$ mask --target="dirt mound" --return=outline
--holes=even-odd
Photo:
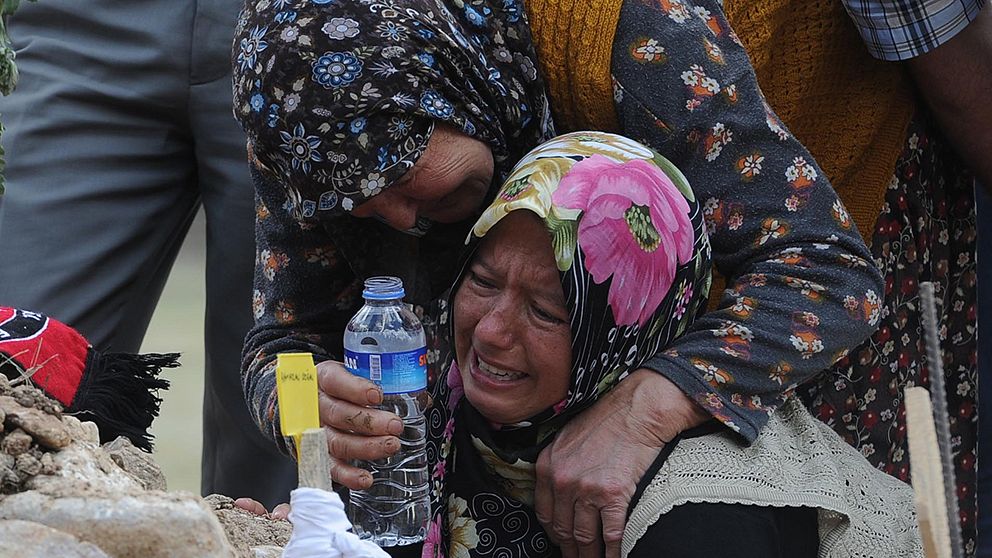
[[[101,446],[96,425],[65,415],[58,403],[28,384],[13,385],[0,373],[0,549],[17,548],[16,556],[62,556],[131,558],[182,557],[250,558],[279,557],[292,531],[288,522],[259,517],[234,507],[232,499],[214,495],[207,500],[185,492],[165,492],[165,478],[151,456],[138,450],[125,437]]]

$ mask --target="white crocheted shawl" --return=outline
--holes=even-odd
[[[769,506],[804,506],[818,509],[821,558],[859,557],[870,558],[893,558],[922,557],[923,553],[910,486],[872,467],[859,452],[847,444],[831,429],[810,415],[800,402],[790,399],[771,419],[753,444],[745,447],[738,436],[728,431],[680,441],[642,496],[629,518],[622,542],[622,556],[626,557],[646,530],[673,507],[690,502],[733,503]]]

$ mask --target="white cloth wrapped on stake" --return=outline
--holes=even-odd
[[[389,558],[388,554],[372,542],[362,540],[349,530],[353,527],[346,517],[344,505],[337,493],[320,489],[302,487],[292,491],[289,519],[293,526],[293,530],[289,543],[284,549],[283,558]]]

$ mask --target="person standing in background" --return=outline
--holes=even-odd
[[[0,295],[1,304],[33,309],[57,317],[81,331],[95,346],[116,351],[137,352],[183,238],[201,204],[206,213],[206,371],[201,492],[251,496],[272,505],[285,500],[295,484],[295,465],[264,440],[250,417],[242,394],[238,366],[241,344],[251,324],[251,289],[254,254],[252,186],[246,161],[245,137],[232,116],[230,53],[240,0],[198,0],[139,2],[45,0],[23,4],[8,23],[21,77],[16,92],[0,101],[8,163],[6,193],[0,200]]]
[[[992,86],[992,14],[983,0],[894,2],[860,0],[795,2],[767,0],[759,3],[727,2],[728,16],[755,63],[759,82],[788,129],[806,144],[840,194],[887,281],[878,331],[826,374],[807,395],[811,410],[860,450],[873,464],[903,480],[910,480],[902,390],[911,385],[929,386],[919,307],[919,282],[933,281],[937,298],[963,540],[968,557],[976,552],[977,349],[974,178],[992,176],[992,109],[987,102]]]

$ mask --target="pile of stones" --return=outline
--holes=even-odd
[[[278,558],[292,531],[289,523],[253,515],[235,507],[229,498],[214,495],[205,499],[191,493],[166,491],[165,478],[151,456],[137,449],[124,437],[102,445],[96,425],[62,413],[60,405],[29,384],[13,385],[0,373],[0,554],[25,558],[59,556],[66,558],[163,558],[167,557],[240,558]]]
[[[63,449],[71,443],[71,439],[62,422],[61,410],[58,404],[44,396],[40,391],[29,385],[11,387],[4,376],[0,376],[0,443],[0,494],[13,494],[21,491],[28,480],[40,474],[53,476],[58,469],[54,462],[51,452]]]

